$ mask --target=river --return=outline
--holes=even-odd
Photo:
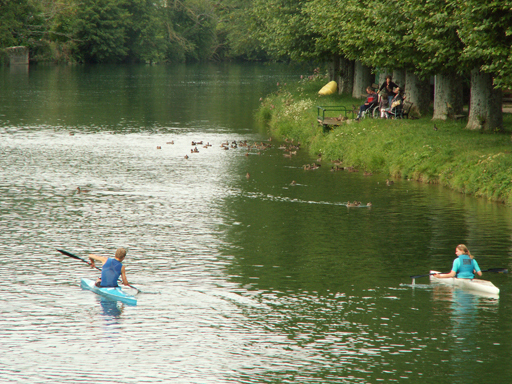
[[[509,383],[512,379],[512,284],[507,274],[483,274],[502,290],[498,298],[436,285],[421,277],[412,285],[409,276],[428,273],[430,269],[449,271],[457,244],[466,243],[482,268],[510,268],[512,257],[512,215],[509,207],[466,196],[435,186],[400,180],[389,186],[382,175],[330,171],[332,164],[324,160],[316,171],[302,168],[316,161],[302,148],[289,158],[280,146],[292,146],[282,138],[272,138],[252,120],[260,98],[277,89],[277,82],[297,81],[308,70],[281,65],[241,64],[233,63],[166,66],[31,66],[27,72],[0,67],[0,381],[7,383],[332,383],[424,382],[431,383]],[[56,251],[61,248],[85,258],[90,253],[111,256],[120,245],[129,249],[125,264],[129,281],[140,290],[137,307],[116,303],[80,289],[80,277],[96,278],[99,272]],[[361,207],[347,208],[346,201],[362,201]]]

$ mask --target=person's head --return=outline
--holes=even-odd
[[[115,257],[116,259],[120,261],[122,261],[125,257],[127,252],[125,248],[119,248],[116,250]]]
[[[369,94],[374,92],[372,87],[370,86],[369,85],[366,89],[366,92],[369,93]]]
[[[472,259],[473,257],[470,253],[469,249],[463,244],[459,244],[456,248],[456,250],[455,252],[457,256],[463,255],[464,254],[470,256]]]
[[[392,76],[391,75],[387,75],[386,78],[386,82],[389,83],[392,81]]]

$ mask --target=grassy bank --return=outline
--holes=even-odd
[[[344,166],[353,166],[360,170],[431,183],[438,183],[464,193],[512,205],[512,115],[504,114],[504,132],[486,133],[465,130],[465,121],[436,121],[437,130],[433,130],[432,113],[417,119],[392,120],[366,119],[359,122],[346,123],[325,134],[317,119],[317,106],[345,106],[351,111],[354,104],[359,105],[363,102],[343,95],[318,96],[317,92],[327,81],[321,75],[295,83],[281,86],[278,91],[264,99],[257,113],[258,120],[268,127],[273,137],[292,139],[299,142],[316,156],[320,152],[325,160],[341,159]]]

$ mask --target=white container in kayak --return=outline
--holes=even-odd
[[[457,286],[464,289],[488,293],[498,295],[500,291],[492,282],[485,280],[473,278],[473,279],[455,278],[457,277],[449,278],[439,278],[434,275],[430,275],[431,282],[441,283],[443,284]],[[430,273],[442,273],[440,272],[431,270]]]

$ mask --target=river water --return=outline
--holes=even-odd
[[[0,383],[376,383],[380,382],[475,383],[509,383],[512,379],[512,284],[507,274],[483,274],[502,290],[498,298],[428,283],[428,278],[417,279],[414,287],[409,276],[428,273],[430,269],[449,271],[457,243],[466,243],[483,268],[512,268],[511,209],[434,186],[399,180],[387,187],[384,174],[366,177],[360,173],[332,172],[327,161],[317,170],[304,171],[303,165],[317,161],[300,148],[290,159],[279,146],[292,144],[270,136],[257,127],[252,117],[261,97],[277,89],[276,83],[296,80],[308,71],[281,65],[212,65],[152,66],[31,67],[28,71],[0,69]],[[140,290],[137,307],[116,303],[80,289],[80,277],[96,278],[99,273],[80,261],[61,255],[55,249],[64,249],[85,258],[90,253],[112,255],[120,245],[129,249],[125,264],[129,281]],[[362,200],[363,206],[349,209],[344,202]]]

